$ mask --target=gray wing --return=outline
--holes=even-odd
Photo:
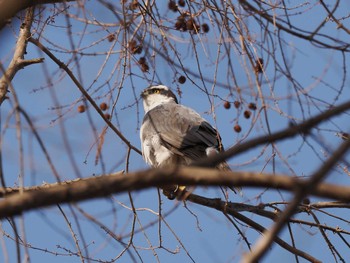
[[[221,140],[216,130],[197,113],[193,110],[184,106],[177,104],[164,104],[156,107],[149,111],[144,117],[143,124],[148,134],[156,133],[160,135],[165,147],[166,147],[175,154],[188,157],[192,160],[196,160],[202,157],[206,156],[206,150],[209,146],[218,149],[222,148],[220,142]],[[142,137],[146,137],[145,133]]]

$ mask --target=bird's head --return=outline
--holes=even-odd
[[[141,94],[141,96],[143,100],[143,104],[145,112],[145,113],[157,106],[161,104],[168,103],[178,103],[177,99],[174,93],[167,87],[163,85],[158,85],[156,86],[152,86],[144,90]]]

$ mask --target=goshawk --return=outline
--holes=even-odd
[[[220,136],[216,129],[211,125],[194,110],[185,106],[179,104],[175,94],[167,87],[162,84],[157,86],[152,86],[146,89],[141,93],[145,114],[141,128],[140,135],[142,146],[142,152],[144,160],[153,167],[165,167],[177,165],[189,165],[193,162],[200,159],[223,150]],[[173,187],[172,190],[167,189],[163,189],[164,194],[172,200],[177,194]],[[218,169],[227,170],[231,170],[225,161],[216,166]],[[236,190],[241,190],[237,187]]]

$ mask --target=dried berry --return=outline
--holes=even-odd
[[[129,49],[131,49],[135,48],[135,47],[137,44],[136,40],[130,40],[128,44]]]
[[[193,19],[189,19],[188,21],[187,19],[186,25],[188,30],[193,30],[195,25],[195,23]]]
[[[248,119],[251,117],[251,111],[247,110],[245,110],[244,112],[244,116],[247,120]]]
[[[236,109],[237,107],[237,110],[240,106],[242,104],[238,101],[234,101],[234,105]]]
[[[141,45],[139,45],[135,47],[132,51],[133,54],[141,54],[143,49]]]
[[[114,34],[110,34],[110,36],[109,34],[107,38],[109,42],[113,42],[115,39],[115,35]]]
[[[104,111],[108,109],[108,105],[104,102],[100,104],[100,108],[103,112]]]
[[[149,71],[149,67],[148,64],[144,63],[145,64],[141,64],[141,68],[142,72],[148,72]]]
[[[261,73],[263,70],[264,62],[262,58],[258,58],[255,63],[254,69],[255,73]]]
[[[231,106],[230,102],[226,101],[225,100],[224,104],[223,104],[225,109],[230,109],[231,107]]]
[[[183,14],[178,17],[176,22],[175,25],[176,30],[181,30],[186,31],[187,29],[186,22],[185,18],[186,16],[187,15]]]
[[[137,0],[133,0],[130,4],[129,8],[131,9],[129,10],[136,10],[138,8],[139,4]]]
[[[140,57],[138,61],[139,65],[140,63],[141,65],[146,63],[146,58],[144,57]]]
[[[110,120],[111,119],[111,115],[109,113],[105,113],[104,116],[106,119]]]
[[[184,23],[178,20],[177,22],[176,20],[175,27],[176,30],[180,30],[184,27],[183,26]]]
[[[184,84],[186,81],[186,77],[185,76],[181,76],[178,78],[178,82],[181,84]]]
[[[240,131],[242,130],[240,125],[236,124],[234,127],[234,131],[238,133],[242,132]]]
[[[200,30],[200,26],[198,24],[194,24],[194,33],[198,33]]]
[[[78,112],[81,113],[85,112],[85,108],[86,110],[85,105],[79,105],[78,108]]]
[[[138,54],[142,53],[142,45],[138,44],[135,40],[130,40],[132,41],[129,41],[128,45],[129,49],[132,54]]]
[[[195,33],[200,30],[200,28],[197,23],[193,20],[195,19],[190,18],[188,21],[187,19],[186,26],[188,30],[193,30]]]
[[[181,14],[181,15],[177,17],[177,21],[181,22],[185,22],[186,14]]]
[[[179,0],[178,3],[179,6],[184,7],[186,3],[185,4],[185,0]]]
[[[170,0],[168,4],[168,8],[174,12],[177,12],[178,10],[178,8],[175,1],[171,0]]]
[[[257,108],[256,104],[251,102],[251,103],[248,104],[248,108],[252,110],[256,110]]]
[[[201,28],[202,26],[202,31],[205,33],[209,32],[209,25],[205,23],[203,24],[202,24]]]

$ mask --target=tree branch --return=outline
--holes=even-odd
[[[315,127],[321,123],[331,119],[333,117],[343,113],[350,109],[350,101],[331,108],[328,110],[306,120],[298,125],[292,126],[277,132],[265,136],[261,136],[243,143],[235,145],[227,150],[214,155],[209,158],[205,158],[199,161],[194,163],[195,166],[206,167],[214,167],[221,162],[241,153],[247,151],[256,147],[260,145],[274,142],[283,140],[294,137],[300,134],[307,135],[311,129]]]
[[[101,117],[107,124],[118,136],[128,147],[136,152],[141,155],[142,154],[140,150],[133,145],[131,143],[123,134],[122,132],[117,129],[109,119],[105,115],[99,107],[95,101],[84,88],[79,81],[74,75],[72,71],[68,68],[68,66],[61,61],[41,43],[40,44],[39,40],[33,38],[29,38],[29,42],[33,43],[35,45],[47,55],[54,62],[61,68],[65,71],[83,95],[90,103]]]
[[[30,31],[34,15],[34,8],[28,8],[26,14],[25,19],[21,26],[13,57],[7,69],[3,74],[3,75],[0,79],[0,106],[5,99],[6,99],[6,95],[8,90],[8,87],[17,72],[24,67],[30,64],[43,62],[39,59],[35,60],[24,60],[24,55],[26,51],[27,43],[30,36]],[[7,1],[0,1],[0,17],[2,18],[1,12],[3,11],[1,6]],[[25,2],[23,1],[12,1],[15,2]]]
[[[238,212],[239,210],[239,206],[232,206],[226,202],[219,199],[210,199],[200,196],[194,194],[190,194],[186,200],[194,203],[212,208],[230,215],[250,226],[258,231],[262,233],[267,230],[263,226],[257,223],[251,219],[245,216]],[[276,235],[274,241],[278,244],[283,248],[294,254],[298,255],[312,262],[321,262],[307,253],[291,246],[287,243],[277,236]],[[265,211],[266,212],[271,214],[271,212]],[[246,206],[243,203],[242,206]],[[260,209],[260,211],[264,211]]]
[[[48,184],[29,188],[24,188],[24,193],[16,193],[16,190],[5,188],[0,189],[0,193],[4,198],[0,203],[0,219],[6,217],[20,214],[26,211],[57,204],[81,201],[91,199],[105,197],[113,194],[144,189],[152,187],[160,187],[173,184],[200,186],[225,186],[266,187],[290,191],[294,191],[305,186],[307,180],[292,177],[279,175],[259,174],[248,172],[229,172],[212,169],[189,167],[182,167],[175,169],[154,169],[126,174],[118,174],[105,175],[72,181],[65,183]],[[350,188],[326,183],[322,183],[313,188],[310,195],[347,202],[350,202]]]
[[[264,255],[270,247],[275,238],[283,228],[296,211],[298,206],[304,197],[311,193],[316,186],[327,176],[329,172],[349,149],[350,145],[350,140],[345,140],[338,148],[325,162],[305,183],[296,189],[296,192],[292,200],[287,207],[279,217],[274,225],[260,237],[250,253],[245,256],[243,262],[258,262]]]
[[[57,3],[74,1],[76,0],[15,0],[17,1],[9,0],[1,0],[0,3],[0,30],[10,21],[12,17],[13,17],[20,11],[26,9],[24,8],[32,7],[43,4]]]

